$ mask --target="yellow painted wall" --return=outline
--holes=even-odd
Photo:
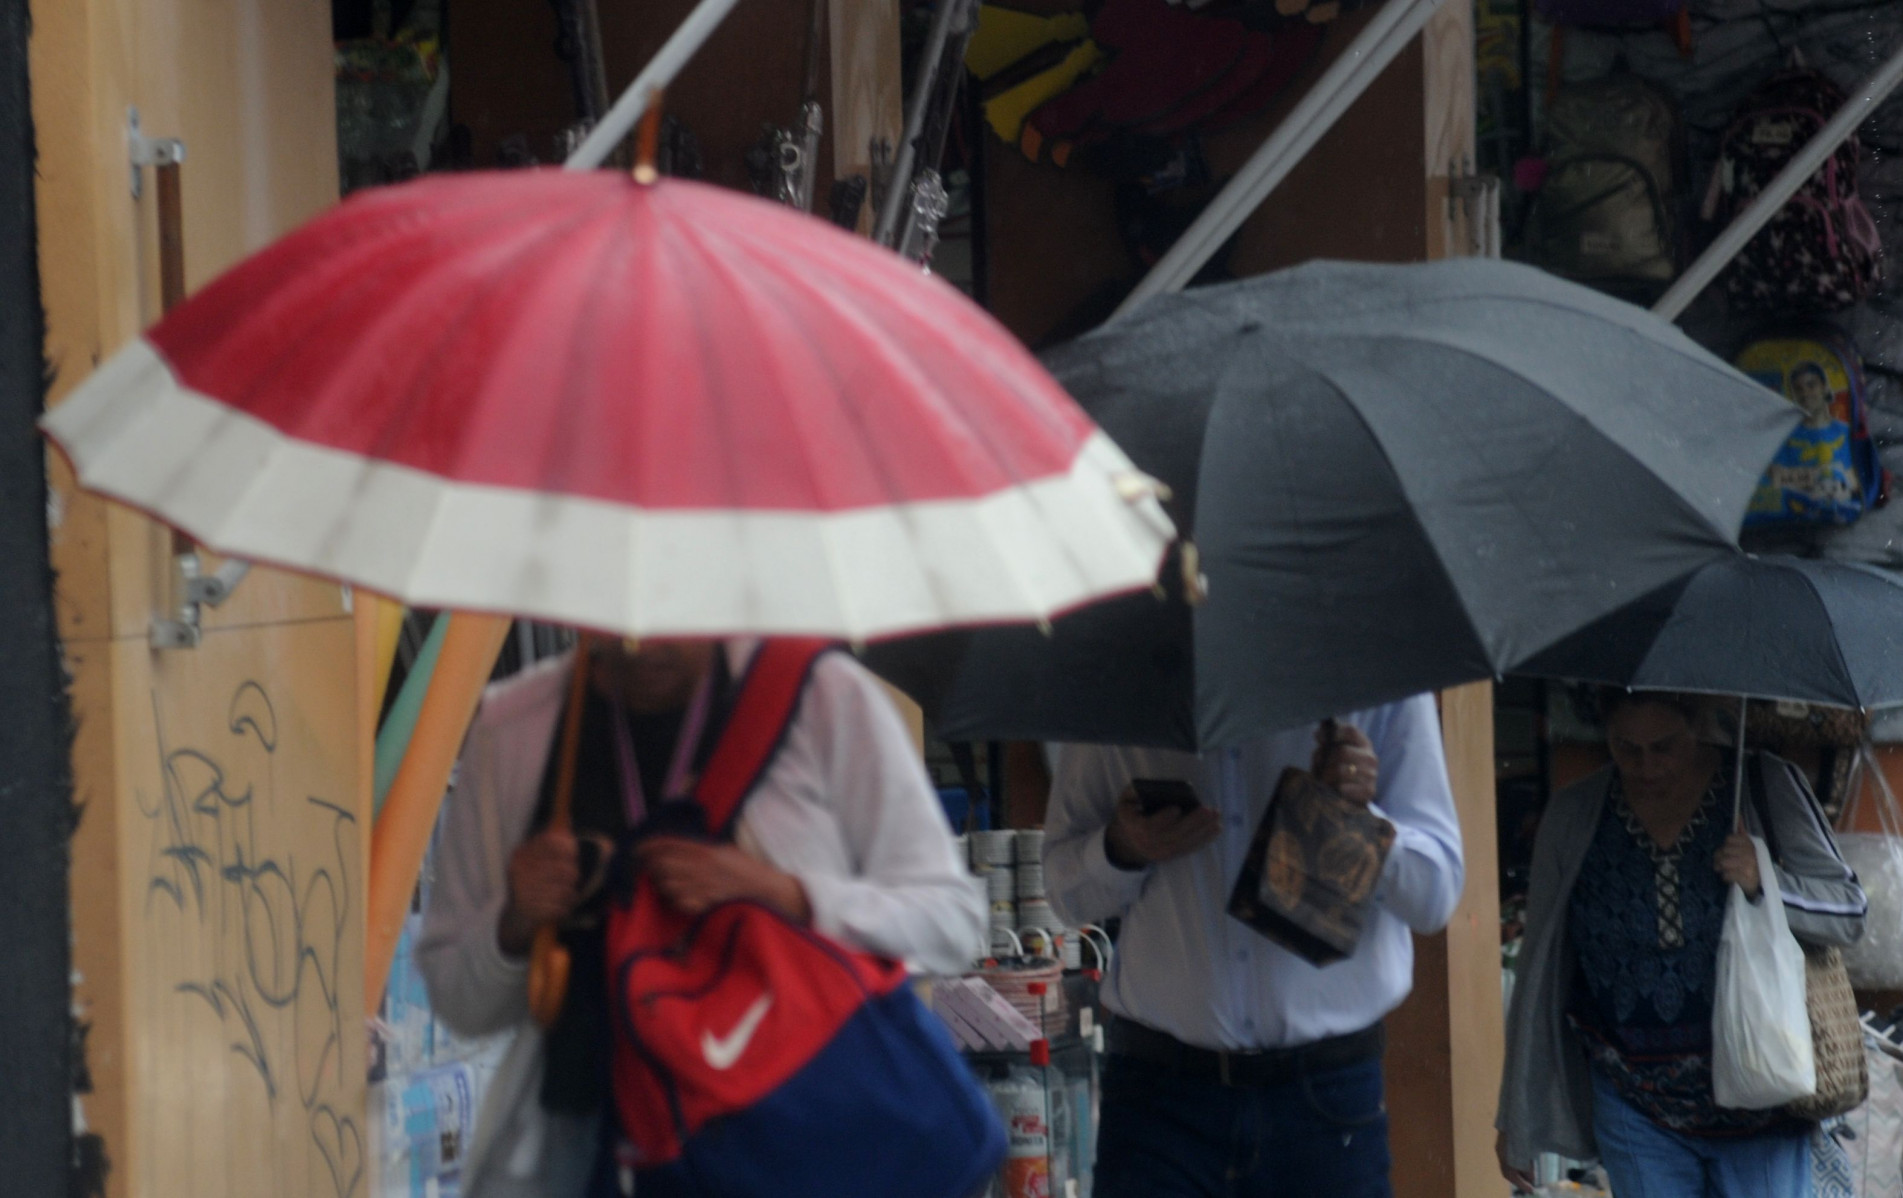
[[[231,603],[208,616],[200,649],[155,653],[147,647],[148,620],[168,599],[167,537],[138,514],[78,494],[55,458],[53,520],[58,603],[79,731],[73,757],[81,819],[73,850],[76,989],[94,1090],[81,1101],[87,1129],[103,1137],[111,1196],[358,1196],[367,1192],[361,964],[365,768],[352,615],[338,586],[256,571]],[[337,191],[329,6],[324,0],[33,0],[32,76],[39,151],[41,266],[55,401],[159,313],[152,187],[136,202],[127,186],[126,111],[136,104],[148,134],[184,138],[184,238],[191,288],[334,201]]]

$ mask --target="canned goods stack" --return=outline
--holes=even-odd
[[[1081,947],[1074,933],[1064,927],[1048,898],[1042,858],[1045,833],[1040,828],[1016,832],[1015,842],[1017,919],[1016,928],[1028,951],[1036,951],[1057,960],[1064,969],[1081,968]]]
[[[974,831],[969,835],[970,863],[973,872],[985,886],[990,907],[991,947],[994,952],[1016,952],[1016,942],[1011,935],[1017,926],[1017,910],[1015,902],[1014,851],[1014,834],[1008,830]]]

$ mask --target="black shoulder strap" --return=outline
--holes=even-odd
[[[1765,842],[1774,861],[1781,861],[1782,859],[1769,807],[1768,790],[1764,773],[1763,753],[1751,751],[1746,758],[1747,777],[1753,805],[1757,813]]]

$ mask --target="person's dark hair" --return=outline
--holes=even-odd
[[[1611,686],[1599,688],[1594,695],[1601,727],[1608,725],[1617,712],[1625,708],[1640,705],[1654,705],[1666,707],[1679,713],[1693,729],[1699,729],[1708,705],[1704,697],[1677,692],[1644,690],[1632,690],[1622,687]]]
[[[1829,380],[1822,366],[1814,362],[1806,361],[1798,364],[1791,370],[1790,377],[1793,384],[1801,377],[1808,375],[1814,376],[1828,388]]]

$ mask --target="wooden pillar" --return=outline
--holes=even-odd
[[[51,458],[49,518],[59,626],[76,725],[72,757],[77,826],[72,845],[73,1005],[84,1034],[79,1193],[146,1198],[188,1194],[208,1198],[363,1198],[372,1184],[363,1106],[366,1067],[361,996],[362,838],[368,812],[349,597],[333,584],[255,570],[227,605],[207,612],[198,649],[153,651],[147,625],[173,602],[169,535],[143,516],[76,492],[61,459]],[[183,242],[190,289],[332,202],[338,193],[329,10],[319,0],[32,0],[33,113],[38,135],[39,248],[54,403],[159,313],[152,179],[135,200],[130,187],[126,110],[137,105],[146,134],[183,138]]]
[[[1389,1021],[1390,1043],[1387,1063],[1394,1192],[1398,1198],[1462,1198],[1503,1195],[1507,1189],[1495,1165],[1493,1119],[1504,1055],[1491,684],[1483,682],[1443,692],[1440,705],[1448,767],[1461,822],[1467,868],[1464,895],[1446,931],[1433,936],[1417,936],[1414,991]]]

